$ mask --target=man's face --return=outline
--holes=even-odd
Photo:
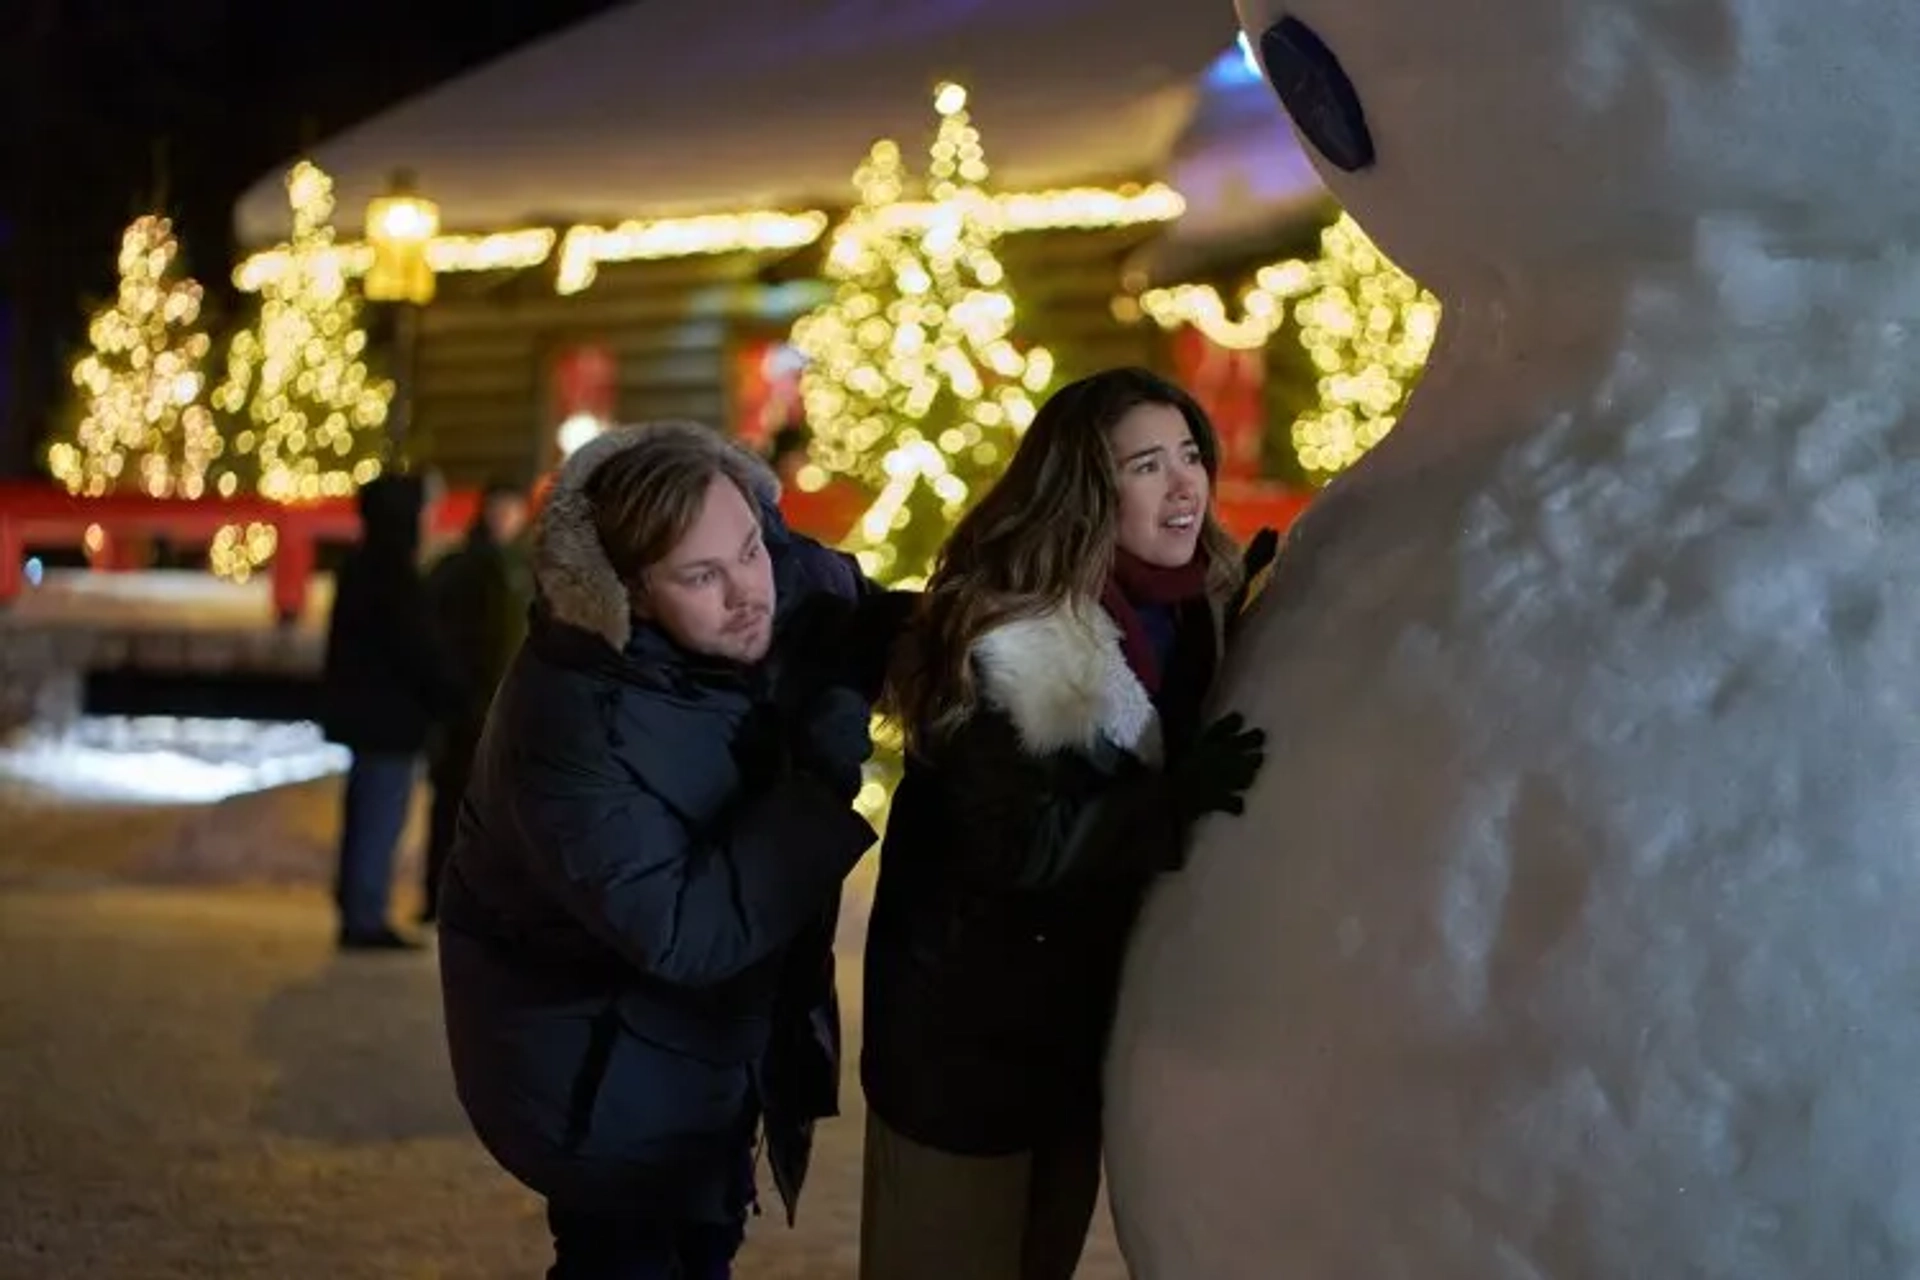
[[[645,571],[636,611],[685,650],[747,664],[762,660],[770,648],[775,594],[769,555],[763,542],[757,513],[736,484],[723,476],[710,483],[700,514],[676,547],[658,564]]]

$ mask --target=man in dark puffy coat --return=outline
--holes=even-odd
[[[776,509],[777,486],[763,464],[700,426],[665,424],[608,434],[577,452],[561,472],[540,519],[533,558],[537,595],[527,642],[502,683],[481,741],[441,897],[441,964],[449,1045],[460,1097],[481,1139],[502,1166],[547,1199],[556,1258],[550,1277],[727,1277],[752,1199],[755,1132],[764,1128],[771,1171],[791,1217],[810,1149],[812,1121],[836,1111],[839,1037],[831,949],[842,880],[875,838],[852,808],[869,744],[866,727],[899,604],[869,589],[848,559],[787,531]]]
[[[328,738],[353,753],[345,787],[336,890],[340,915],[339,942],[344,949],[407,950],[417,945],[391,928],[389,906],[396,849],[407,820],[420,756],[434,722],[450,711],[454,694],[436,645],[418,560],[426,493],[419,477],[382,476],[358,490],[363,537],[340,567],[328,630],[322,684],[322,727]]]

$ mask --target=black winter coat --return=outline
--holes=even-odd
[[[992,1156],[1029,1150],[1048,1137],[1098,1132],[1101,1069],[1126,943],[1144,891],[1182,834],[1171,813],[1144,812],[1136,801],[1162,760],[1162,731],[1188,733],[1215,659],[1214,627],[1203,605],[1176,654],[1164,694],[1179,699],[1164,718],[1125,663],[1115,625],[1101,611],[1066,612],[1008,623],[983,637],[973,649],[979,701],[965,724],[909,758],[892,807],[866,949],[862,1080],[871,1110],[890,1127],[921,1144],[957,1154]]]
[[[739,1166],[757,1116],[763,1118],[771,1167],[791,1215],[809,1156],[812,1120],[836,1111],[839,1033],[831,948],[842,880],[874,838],[840,793],[788,763],[779,747],[783,710],[829,679],[869,680],[824,665],[823,646],[839,656],[855,648],[827,634],[849,623],[866,586],[847,559],[787,532],[770,504],[763,514],[778,596],[774,655],[752,671],[690,656],[650,627],[629,625],[625,594],[603,559],[578,495],[592,446],[576,455],[549,500],[535,565],[541,592],[528,641],[499,688],[474,766],[442,895],[440,951],[447,1032],[459,1096],[481,1140],[505,1169],[551,1201],[679,1221],[724,1221],[739,1212]]]
[[[413,754],[421,751],[436,720],[453,710],[459,692],[442,663],[423,582],[417,563],[424,489],[417,477],[380,477],[358,490],[363,537],[340,566],[328,627],[322,679],[321,727],[330,741],[364,753]]]

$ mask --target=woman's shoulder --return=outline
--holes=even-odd
[[[1069,605],[1004,621],[982,634],[970,649],[978,708],[1002,717],[1025,752],[1038,757],[1063,752],[1091,755],[1108,743],[1140,754],[1157,731],[1157,719],[1150,698],[1126,663],[1116,626],[1098,607]]]

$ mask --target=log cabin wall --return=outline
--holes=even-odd
[[[445,277],[439,296],[422,317],[416,367],[415,438],[419,455],[456,485],[476,483],[491,475],[527,481],[550,463],[552,419],[550,372],[555,355],[572,346],[597,343],[608,347],[619,369],[614,414],[623,421],[682,416],[715,423],[724,417],[724,350],[739,315],[752,309],[754,259],[745,255],[603,265],[589,289],[569,297],[555,293],[551,270]]]
[[[677,416],[724,426],[732,421],[732,356],[742,342],[785,335],[795,318],[823,295],[816,247],[809,258],[779,263],[747,254],[603,265],[586,291],[564,297],[554,291],[552,269],[443,276],[437,298],[422,314],[416,358],[413,439],[418,460],[439,469],[454,486],[471,486],[497,476],[525,483],[553,462],[550,370],[554,356],[570,346],[597,343],[607,346],[617,362],[616,417],[625,422]],[[1164,339],[1151,325],[1121,325],[1110,310],[1128,256],[1154,234],[1152,226],[1108,230],[1035,232],[1006,237],[998,246],[1018,308],[1017,337],[1049,346],[1065,379],[1117,364],[1164,365]]]

